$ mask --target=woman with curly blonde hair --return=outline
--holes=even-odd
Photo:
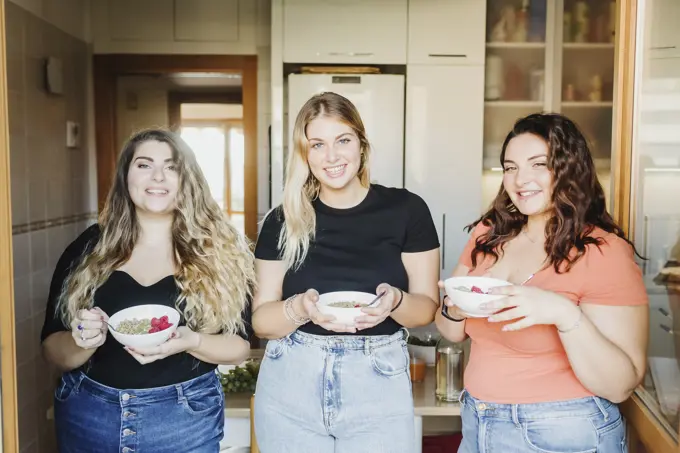
[[[246,239],[232,226],[213,198],[192,151],[175,133],[159,130],[146,130],[131,137],[119,157],[115,179],[98,222],[89,228],[68,247],[58,262],[53,278],[41,338],[45,357],[64,372],[55,394],[55,420],[60,452],[217,452],[223,435],[224,399],[215,364],[239,363],[249,352],[249,300],[254,284],[254,259]],[[133,350],[107,338],[107,317],[123,309],[144,304],[160,304],[175,307],[182,316],[174,337],[158,347]]]

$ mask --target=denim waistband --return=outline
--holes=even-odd
[[[483,401],[474,397],[464,390],[460,397],[460,402],[478,414],[483,414],[490,417],[506,419],[515,421],[548,419],[572,417],[589,417],[600,415],[607,419],[619,412],[618,406],[605,399],[595,396],[559,401],[550,402],[515,404],[501,404]]]
[[[219,380],[215,372],[209,372],[188,381],[166,386],[147,389],[118,389],[106,386],[95,381],[86,376],[83,372],[78,371],[64,374],[64,379],[70,379],[76,390],[85,391],[102,400],[115,404],[127,403],[132,404],[139,404],[150,403],[174,399],[183,398],[186,393],[215,384]]]
[[[361,335],[316,335],[298,331],[291,333],[288,337],[289,341],[300,344],[327,349],[362,350],[373,349],[389,345],[396,342],[405,341],[408,336],[406,329],[400,329],[399,331],[391,335],[359,336]]]

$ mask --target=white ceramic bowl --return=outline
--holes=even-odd
[[[374,300],[378,295],[364,292],[342,291],[334,292],[321,294],[317,303],[318,310],[323,314],[335,316],[335,323],[354,326],[356,317],[364,315],[360,308],[350,308],[332,307],[328,305],[337,302],[346,302],[348,301],[368,304]]]
[[[458,306],[465,314],[471,317],[487,317],[497,310],[482,310],[479,306],[484,303],[502,298],[502,295],[491,295],[462,291],[456,288],[462,286],[469,288],[476,286],[486,292],[492,287],[507,286],[512,284],[500,279],[484,277],[466,276],[464,277],[452,277],[444,281],[445,289],[446,293],[454,305]]]
[[[116,328],[123,320],[136,318],[138,319],[168,316],[168,321],[173,324],[168,328],[159,332],[148,334],[138,334],[138,335],[118,333],[109,327],[108,329],[111,334],[116,340],[125,346],[136,348],[154,347],[166,342],[175,331],[180,320],[180,315],[178,311],[171,307],[163,305],[139,305],[122,310],[109,317],[109,323]]]

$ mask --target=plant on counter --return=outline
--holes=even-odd
[[[413,345],[415,346],[432,347],[436,346],[437,338],[434,338],[431,334],[427,333],[424,339],[420,339],[420,338],[416,336],[410,335],[407,340],[407,344]]]
[[[233,393],[246,392],[253,393],[255,390],[257,378],[260,366],[260,360],[255,360],[251,359],[241,366],[237,366],[226,373],[221,373],[220,379],[225,393]]]

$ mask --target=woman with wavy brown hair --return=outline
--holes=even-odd
[[[535,114],[518,120],[504,142],[501,154],[504,181],[490,209],[469,227],[473,232],[453,275],[490,276],[508,281],[514,285],[491,290],[506,297],[487,304],[494,314],[488,318],[468,318],[446,298],[435,322],[443,336],[454,341],[472,340],[470,359],[465,372],[466,389],[461,396],[463,439],[459,452],[497,451],[510,452],[578,452],[619,453],[626,450],[625,426],[616,404],[628,398],[645,375],[648,328],[648,300],[640,271],[634,260],[635,249],[607,211],[605,199],[586,140],[572,120],[558,114]]]
[[[55,394],[55,422],[60,452],[217,452],[223,435],[224,399],[215,364],[241,362],[249,352],[249,300],[254,284],[254,258],[244,237],[232,226],[212,196],[192,151],[179,136],[163,130],[146,130],[129,139],[118,160],[116,176],[98,223],[90,227],[67,248],[58,262],[53,278],[41,338],[45,357],[64,373]],[[106,320],[117,311],[143,304],[160,304],[177,308],[182,317],[173,338],[158,347],[131,349],[107,337]]]

